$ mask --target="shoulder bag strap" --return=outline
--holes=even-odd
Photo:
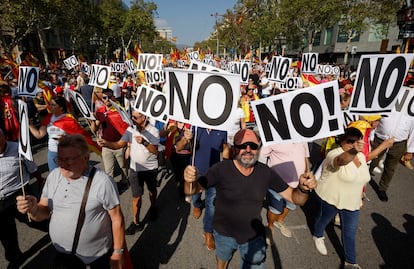
[[[85,208],[89,193],[90,188],[96,169],[97,168],[93,167],[92,168],[89,175],[87,183],[85,187],[84,193],[81,205],[76,229],[74,237],[74,240],[71,253],[76,255],[76,250],[78,245],[80,233],[81,230],[85,219]]]

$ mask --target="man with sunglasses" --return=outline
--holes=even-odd
[[[265,230],[261,220],[261,215],[263,200],[268,189],[271,188],[276,191],[284,198],[298,205],[302,205],[308,200],[308,192],[316,187],[317,183],[312,173],[305,173],[300,176],[298,187],[294,189],[286,184],[278,174],[264,164],[258,162],[259,148],[260,143],[255,132],[249,129],[244,129],[237,132],[234,137],[234,156],[232,160],[225,160],[211,167],[205,176],[197,177],[197,169],[193,166],[187,166],[184,173],[184,178],[186,182],[185,190],[186,194],[198,193],[201,187],[215,187],[217,194],[215,204],[215,212],[213,222],[213,232],[215,241],[217,268],[226,268],[234,252],[239,249],[242,260],[241,268],[265,268]]]
[[[144,192],[144,181],[148,189],[151,206],[149,212],[149,216],[150,220],[155,221],[157,217],[157,209],[156,204],[157,190],[158,158],[159,132],[157,128],[150,124],[146,116],[133,109],[131,118],[135,127],[129,127],[121,138],[121,139],[115,142],[107,141],[104,139],[98,139],[98,144],[104,148],[107,147],[114,150],[128,146],[126,156],[130,158],[129,180],[132,193],[132,205],[133,221],[126,230],[126,235],[133,235],[138,231],[142,231],[144,227],[144,223],[139,220],[140,211],[142,203],[142,196]]]
[[[111,101],[115,100],[112,90],[108,88],[103,90],[102,95],[102,99],[105,105],[101,107],[95,112],[96,121],[91,121],[91,130],[96,133],[99,138],[103,138],[104,140],[114,142],[119,140],[125,132],[129,125],[123,121],[120,114],[112,105]],[[124,155],[125,155],[125,148],[114,149],[106,148],[102,148],[102,160],[105,171],[107,174],[114,178],[115,165],[118,164],[121,169],[121,179],[118,183],[118,188],[121,192],[128,187],[127,178],[128,170]]]

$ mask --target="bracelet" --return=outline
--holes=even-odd
[[[305,194],[309,194],[310,192],[310,190],[304,190],[300,187],[300,183],[297,188],[298,190],[299,188],[299,191]]]
[[[150,144],[145,140],[143,140],[142,145],[144,145],[146,147]]]
[[[124,249],[122,248],[120,249],[115,249],[113,250],[113,254],[123,254],[124,253]]]

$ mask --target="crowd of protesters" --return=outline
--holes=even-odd
[[[327,255],[323,234],[327,224],[338,214],[344,233],[343,242],[345,257],[344,268],[362,268],[357,264],[355,245],[359,211],[363,204],[365,189],[383,155],[385,160],[378,196],[381,201],[389,201],[386,191],[390,184],[395,168],[400,160],[410,170],[414,149],[414,119],[406,118],[397,133],[382,134],[390,125],[382,116],[363,118],[365,125],[357,124],[345,130],[345,135],[324,139],[321,156],[327,161],[312,164],[308,161],[309,149],[306,143],[261,148],[251,102],[289,91],[284,86],[269,79],[264,64],[254,63],[247,84],[240,85],[240,97],[237,117],[232,120],[234,127],[229,132],[200,128],[171,120],[163,125],[133,109],[131,105],[143,81],[128,74],[111,74],[109,88],[99,88],[88,85],[88,75],[80,70],[68,72],[64,70],[41,70],[40,80],[50,91],[39,89],[35,98],[22,98],[27,102],[30,116],[30,131],[36,139],[48,135],[48,180],[38,179],[44,188],[38,200],[35,196],[23,196],[15,188],[19,183],[1,183],[0,214],[16,214],[16,202],[2,206],[9,193],[18,198],[18,210],[36,220],[51,220],[51,225],[63,222],[53,215],[77,212],[61,210],[59,203],[68,198],[63,194],[55,197],[54,187],[65,193],[62,185],[82,181],[79,186],[85,187],[91,169],[85,145],[99,149],[105,172],[99,171],[98,176],[107,183],[92,190],[92,196],[107,190],[111,194],[106,199],[96,198],[105,208],[98,215],[107,223],[99,227],[108,233],[111,220],[113,236],[104,236],[99,240],[110,240],[100,250],[95,247],[88,250],[91,238],[80,240],[79,251],[73,250],[70,238],[57,235],[54,226],[50,227],[55,245],[63,240],[62,245],[56,246],[57,252],[76,255],[84,265],[89,265],[93,268],[122,267],[120,255],[124,250],[124,234],[132,235],[143,230],[146,225],[139,219],[145,181],[151,202],[150,221],[157,221],[158,207],[162,207],[157,201],[157,176],[167,163],[173,170],[177,187],[177,199],[193,204],[193,218],[200,218],[204,208],[203,233],[207,250],[216,250],[218,268],[226,268],[235,250],[241,250],[244,268],[264,268],[265,254],[265,242],[272,243],[276,226],[285,237],[292,237],[292,232],[283,222],[290,210],[305,203],[314,188],[320,207],[313,232],[316,249],[323,255]],[[0,91],[2,114],[0,138],[0,175],[6,168],[4,150],[19,138],[14,131],[18,127],[16,106],[17,92],[17,79],[1,76]],[[312,75],[313,81],[302,79],[299,88],[330,81],[338,81],[341,108],[346,110],[353,90],[356,72],[348,73],[342,68],[339,75]],[[83,97],[97,120],[88,120],[86,128],[79,124],[81,116],[76,104],[66,99],[65,91],[78,91]],[[133,219],[126,231],[118,196],[131,186]],[[1,235],[1,241],[6,250],[6,258],[10,263],[10,268],[17,268],[23,261],[15,234],[12,249],[5,247],[10,240]],[[267,211],[267,234],[259,216],[266,193]],[[115,105],[127,108],[132,124],[125,123]],[[82,190],[72,189],[75,202],[80,205]],[[291,68],[291,76],[300,76],[300,66],[296,63]],[[117,166],[123,175],[118,183],[113,180]],[[320,164],[321,177],[312,174]],[[414,80],[406,79],[405,85],[414,87]],[[247,251],[249,243],[256,243],[256,249]],[[250,209],[238,216],[240,206]],[[9,215],[8,227],[12,227],[14,219]],[[257,222],[255,227],[248,227],[252,218]],[[60,199],[53,208],[49,203],[54,199]],[[359,176],[349,176],[349,170],[356,171]],[[201,191],[205,189],[205,200],[201,201]],[[95,227],[97,223],[89,222],[87,227]],[[66,224],[75,230],[76,223]],[[75,134],[86,136],[85,142]],[[27,186],[27,175],[21,185]],[[332,189],[337,189],[337,194],[332,196]],[[36,172],[34,165],[28,172]],[[162,90],[162,85],[157,85],[157,89]],[[48,99],[44,95],[55,96]],[[256,183],[263,179],[262,185]],[[319,185],[315,181],[320,178]]]

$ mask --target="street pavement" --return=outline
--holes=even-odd
[[[193,218],[191,205],[180,200],[178,194],[174,178],[170,175],[164,178],[158,190],[159,218],[154,222],[149,222],[145,216],[149,207],[148,191],[144,195],[141,216],[146,222],[145,229],[132,236],[125,237],[136,269],[157,268],[170,269],[207,269],[216,267],[214,252],[206,249],[202,235],[202,217],[197,220]],[[380,202],[371,184],[367,186],[367,199],[361,212],[356,242],[358,263],[365,269],[414,268],[414,171],[399,165],[388,192],[389,202]],[[314,247],[311,232],[312,225],[316,211],[315,198],[312,194],[306,205],[290,212],[284,222],[293,230],[293,238],[285,238],[278,229],[274,231],[274,245],[267,248],[266,268],[300,269],[305,268],[342,268],[341,263],[342,252],[340,227],[329,225],[325,233],[328,256],[321,256]],[[17,222],[20,246],[28,259],[21,268],[31,269],[50,268],[51,246],[47,233],[30,228],[26,224]],[[33,146],[33,158],[45,176],[47,175],[47,153],[45,144],[37,144]],[[129,189],[120,195],[126,226],[132,221],[130,209],[131,194]],[[240,257],[237,251],[228,268],[240,268]],[[0,268],[7,268],[7,263],[4,257],[4,250],[0,245]],[[91,162],[98,167],[103,168],[99,157],[92,153]],[[313,144],[313,155],[317,156],[317,144]],[[266,223],[265,212],[263,208],[262,217]],[[380,179],[377,174],[376,183]],[[37,184],[33,183],[35,189]]]

